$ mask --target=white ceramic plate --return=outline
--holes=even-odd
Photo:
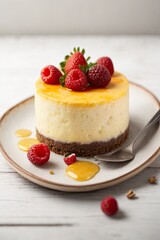
[[[63,161],[63,157],[52,152],[50,160],[47,164],[41,167],[37,167],[33,165],[27,160],[26,153],[19,150],[17,144],[19,138],[15,136],[15,130],[22,128],[26,128],[33,131],[33,135],[35,134],[34,113],[34,98],[32,97],[21,102],[7,111],[2,117],[0,123],[0,145],[2,153],[13,169],[21,175],[33,182],[48,188],[65,191],[80,192],[90,191],[99,189],[119,183],[133,176],[141,171],[154,161],[160,152],[159,142],[160,136],[160,126],[155,127],[148,137],[146,137],[138,151],[134,160],[127,163],[112,163],[100,162],[100,171],[95,177],[87,181],[81,182],[76,181],[68,177],[65,173],[66,166]],[[134,137],[137,133],[148,121],[159,108],[160,106],[159,102],[153,94],[144,88],[134,83],[130,83],[130,128],[128,141]],[[52,168],[55,174],[51,175],[49,172]],[[95,159],[87,159],[90,161],[95,162]]]

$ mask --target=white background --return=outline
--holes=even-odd
[[[0,34],[160,34],[160,0],[80,0],[0,0]]]

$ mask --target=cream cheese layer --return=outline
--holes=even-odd
[[[108,87],[104,89],[99,89],[89,90],[82,92],[74,92],[62,87],[58,85],[50,85],[44,84],[40,79],[36,84],[35,103],[36,123],[36,127],[39,132],[46,137],[57,141],[69,143],[76,142],[83,144],[99,141],[107,141],[113,138],[117,138],[121,134],[127,129],[129,122],[128,97],[128,81],[123,75],[116,73]]]

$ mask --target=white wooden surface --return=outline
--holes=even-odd
[[[149,240],[151,239],[158,240],[160,235],[160,187],[160,158],[158,158],[152,166],[133,178],[116,186],[90,193],[67,193],[50,190],[44,188],[36,185],[24,179],[12,170],[8,165],[4,158],[0,155],[0,240],[43,239],[63,239],[67,240],[84,239],[111,239],[137,240],[142,239]],[[87,53],[93,57],[93,60],[102,55],[109,55],[113,60],[116,69],[124,73],[130,80],[141,84],[149,89],[160,97],[160,36],[133,37],[122,36],[106,37],[101,36],[99,37],[82,37],[78,36],[70,37],[40,37],[0,37],[0,112],[1,114],[12,105],[34,93],[34,83],[42,67],[48,64],[57,64],[62,60],[63,56],[75,46],[81,46],[86,48]],[[107,195],[112,195],[116,197],[118,201],[120,209],[119,213],[113,218],[106,217],[100,210],[100,200]],[[125,195],[129,189],[133,189],[136,193],[138,198],[134,200],[128,200]],[[159,181],[158,185],[150,185],[147,180],[149,176],[156,176]]]

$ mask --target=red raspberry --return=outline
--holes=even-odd
[[[114,68],[112,60],[108,57],[102,57],[98,59],[97,62],[97,63],[106,67],[110,73],[111,77],[112,76],[114,72]]]
[[[43,81],[47,84],[59,84],[59,80],[62,75],[62,74],[59,69],[58,69],[55,67],[51,65],[49,65],[45,67],[41,70],[41,77]]]
[[[111,196],[109,196],[105,198],[101,201],[101,208],[104,213],[110,216],[115,214],[118,210],[118,205],[116,199]]]
[[[66,154],[64,158],[64,162],[68,165],[73,164],[75,161],[76,163],[76,154],[74,153],[70,154]]]
[[[86,89],[88,85],[88,82],[85,74],[79,69],[72,69],[68,74],[65,79],[65,86],[68,88],[73,90],[74,91],[82,91]]]
[[[79,69],[80,64],[82,66],[86,66],[87,64],[87,63],[82,53],[80,52],[76,52],[72,54],[67,60],[65,64],[64,70],[66,74],[70,72],[73,69]]]
[[[35,165],[42,165],[46,163],[49,159],[50,155],[50,151],[47,145],[43,143],[39,144],[38,144],[31,146],[32,147],[28,150],[27,155],[27,156],[31,163],[33,163]]]
[[[88,70],[87,75],[88,80],[91,86],[97,88],[103,88],[107,86],[110,82],[111,81],[111,77],[109,72],[107,68],[101,65],[97,64],[93,66]]]

